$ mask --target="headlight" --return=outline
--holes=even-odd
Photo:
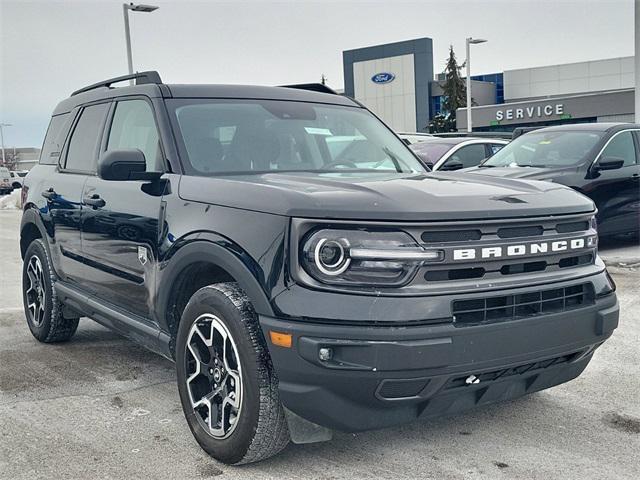
[[[305,271],[315,279],[324,283],[338,285],[384,286],[399,286],[408,281],[420,266],[426,262],[436,262],[444,259],[444,252],[440,250],[425,250],[418,245],[411,236],[404,232],[381,230],[354,230],[324,229],[316,231],[305,238],[302,242],[300,260]]]

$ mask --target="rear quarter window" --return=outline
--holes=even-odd
[[[66,113],[52,117],[46,134],[41,153],[39,164],[52,165],[57,164],[67,135],[70,127],[72,117],[70,113]]]

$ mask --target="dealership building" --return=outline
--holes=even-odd
[[[634,57],[622,57],[609,59],[512,70],[472,76],[472,114],[474,131],[510,131],[517,127],[543,126],[567,123],[600,122],[634,122]],[[443,73],[434,77],[433,46],[430,37],[343,51],[344,93],[364,104],[395,130],[401,132],[426,131],[429,121],[442,110],[443,97],[440,84],[444,80]],[[456,116],[458,130],[466,130],[466,109],[458,109]],[[435,70],[440,71],[444,66],[438,65]]]

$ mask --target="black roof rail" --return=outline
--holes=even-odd
[[[72,96],[102,87],[109,87],[113,84],[128,80],[136,79],[136,85],[147,84],[162,84],[162,81],[157,71],[145,71],[132,74],[116,77],[109,79],[84,87],[73,92],[71,95]]]
[[[280,87],[313,91],[322,93],[326,93],[335,95],[339,95],[337,92],[323,84],[319,83],[309,83],[307,84],[283,85]]]

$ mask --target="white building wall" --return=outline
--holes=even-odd
[[[618,58],[541,67],[515,70],[508,70],[504,72],[504,92],[505,102],[530,98],[615,90],[634,87],[634,57],[622,57]]]
[[[354,77],[354,92],[356,100],[360,101],[381,118],[395,131],[408,132],[416,132],[416,102],[415,89],[414,58],[413,54],[402,55],[353,63]],[[371,77],[382,72],[395,74],[394,80],[384,84],[374,83]]]

